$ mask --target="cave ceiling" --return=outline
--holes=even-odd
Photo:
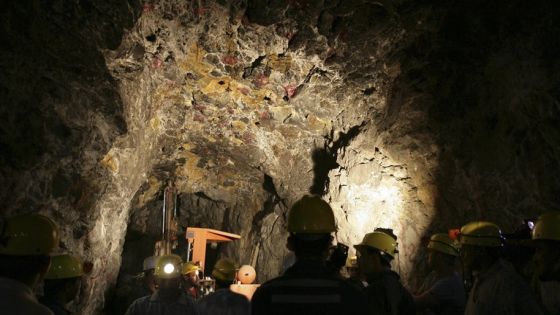
[[[50,216],[62,229],[61,251],[70,251],[94,263],[94,271],[84,282],[79,302],[85,315],[100,313],[123,289],[159,236],[163,188],[172,182],[178,190],[179,225],[208,227],[240,234],[242,239],[219,249],[220,254],[234,258],[239,264],[255,264],[261,281],[277,275],[292,258],[284,246],[286,210],[305,193],[319,194],[333,206],[339,229],[334,239],[348,245],[357,243],[365,233],[378,226],[394,228],[401,248],[399,267],[404,281],[413,286],[420,268],[422,238],[482,217],[511,228],[522,219],[559,206],[560,145],[559,120],[560,77],[558,9],[545,1],[448,1],[256,1],[97,1],[9,2],[1,13],[1,55],[0,196],[3,215],[37,210]]]

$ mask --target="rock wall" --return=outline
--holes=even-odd
[[[122,1],[115,5],[101,1],[86,2],[82,1],[18,1],[2,3],[0,34],[2,45],[0,63],[1,126],[0,131],[0,199],[2,203],[2,215],[38,211],[49,215],[59,226],[61,233],[60,253],[69,251],[95,263],[94,271],[84,282],[79,309],[85,308],[83,315],[98,312],[103,304],[105,291],[117,278],[130,201],[137,189],[133,181],[128,185],[128,175],[115,176],[100,163],[113,146],[119,147],[130,131],[129,107],[123,103],[117,82],[107,68],[102,50],[114,50],[120,45],[124,29],[133,27],[140,11],[140,3]]]
[[[423,272],[421,240],[431,234],[480,218],[496,221],[508,231],[521,219],[558,206],[559,143],[559,69],[558,10],[545,0],[530,4],[520,1],[458,1],[447,3],[427,1],[187,1],[165,0],[114,4],[99,0],[54,2],[47,5],[29,1],[7,4],[2,13],[1,104],[0,166],[2,214],[35,211],[47,213],[62,227],[61,251],[71,251],[95,262],[94,272],[87,277],[79,301],[74,307],[84,314],[119,313],[128,303],[130,285],[158,236],[163,187],[173,180],[180,193],[180,227],[199,226],[225,230],[242,235],[241,240],[218,248],[212,255],[228,255],[240,263],[255,263],[260,282],[279,274],[291,259],[284,245],[286,211],[303,193],[321,194],[334,208],[339,228],[335,239],[346,244],[357,244],[364,234],[379,226],[394,228],[400,243],[399,268],[405,282],[413,287]]]

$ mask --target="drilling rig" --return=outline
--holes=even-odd
[[[164,197],[162,211],[162,230],[161,239],[155,243],[155,256],[160,256],[172,254],[172,250],[176,248],[178,243],[177,240],[178,225],[176,220],[177,216],[177,190],[172,181],[170,181],[168,185],[164,190]]]
[[[170,181],[164,190],[164,195],[162,211],[162,222],[161,239],[155,243],[154,256],[160,256],[172,254],[174,250],[178,247],[178,240],[177,236],[179,231],[177,219],[178,215],[177,200],[178,192],[172,180]],[[228,242],[240,239],[240,235],[207,228],[188,227],[185,232],[185,236],[187,243],[187,257],[186,261],[191,261],[200,268],[203,274],[206,261],[206,245]],[[252,284],[256,275],[254,269],[248,265],[244,268],[250,267],[250,273],[253,277],[250,283],[240,282],[232,285],[231,289],[237,292],[245,295],[250,299],[258,285]],[[214,280],[204,275],[199,281],[199,291],[200,295],[205,295],[214,291]]]

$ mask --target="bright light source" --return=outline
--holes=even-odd
[[[164,272],[167,274],[171,274],[175,269],[174,265],[171,263],[167,263],[164,267]]]

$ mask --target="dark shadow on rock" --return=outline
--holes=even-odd
[[[274,210],[278,204],[283,202],[278,194],[272,178],[272,177],[267,174],[264,174],[262,187],[268,194],[268,196],[264,203],[262,210],[256,213],[254,217],[251,229],[251,235],[254,235],[260,228],[262,224],[262,220],[269,214],[274,212]]]
[[[22,212],[22,202],[33,211],[43,210],[61,224],[63,228],[77,239],[69,242],[86,240],[97,214],[92,211],[100,194],[107,188],[105,179],[111,176],[99,163],[111,147],[117,137],[127,132],[118,85],[107,68],[102,50],[115,49],[119,46],[125,29],[133,26],[141,11],[140,1],[36,1],[24,0],[3,2],[0,14],[0,56],[0,97],[2,104],[0,108],[0,200],[4,206],[0,212],[7,213]],[[85,277],[85,281],[101,281]],[[102,300],[102,295],[92,298]],[[83,249],[89,250],[87,242]]]
[[[528,3],[524,1],[471,1],[431,5],[430,25],[424,25],[428,32],[411,45],[402,63],[400,81],[416,89],[408,93],[424,96],[425,103],[416,105],[425,107],[429,116],[428,125],[439,148],[438,167],[434,178],[437,191],[433,220],[426,234],[446,231],[474,220],[488,220],[499,224],[504,232],[513,231],[525,217],[532,217],[547,210],[560,208],[560,134],[558,127],[560,123],[560,64],[556,56],[560,53],[560,38],[555,35],[560,29],[560,22],[557,18],[560,8],[543,1]],[[421,254],[415,264],[414,277],[422,277],[425,267]],[[423,9],[420,5],[412,10]]]
[[[132,27],[140,12],[140,3],[135,1],[115,3],[109,1],[63,2],[59,3],[28,1],[5,2],[2,7],[0,33],[1,42],[0,75],[0,119],[2,123],[0,127],[0,179],[4,188],[0,192],[0,201],[6,205],[1,211],[17,211],[15,201],[27,194],[33,203],[40,204],[53,197],[66,206],[83,208],[91,204],[102,187],[82,172],[83,163],[97,163],[108,150],[116,137],[126,132],[127,127],[123,117],[123,107],[117,87],[105,64],[101,49],[115,49],[120,43],[124,29]],[[67,196],[59,191],[60,179],[70,179],[69,185],[77,188]],[[12,190],[16,187],[46,187],[32,191]],[[84,149],[98,155],[84,162]],[[57,172],[56,178],[50,183],[51,172]],[[35,172],[34,176],[25,176],[31,169]],[[63,165],[61,160],[72,161]],[[96,119],[104,125],[95,124]]]
[[[336,154],[331,152],[331,150],[327,147],[319,149],[315,149],[312,153],[313,169],[314,178],[313,176],[313,183],[309,190],[310,193],[314,195],[323,195],[326,191],[329,181],[328,175],[329,171],[339,166],[336,160]]]
[[[342,132],[339,132],[338,137],[335,141],[328,139],[330,143],[325,143],[325,147],[316,149],[312,151],[313,171],[313,183],[309,190],[310,193],[314,195],[324,195],[328,189],[329,181],[328,175],[331,170],[340,166],[337,162],[337,158],[339,150],[343,150],[360,133],[366,124],[365,120],[360,125],[352,126],[346,133]]]

